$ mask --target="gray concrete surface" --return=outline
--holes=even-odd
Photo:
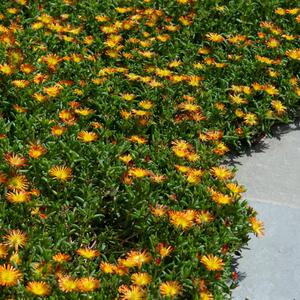
[[[238,168],[237,179],[246,186],[247,190],[245,197],[249,202],[259,213],[258,218],[265,222],[265,236],[261,238],[252,237],[247,248],[242,250],[242,257],[238,259],[239,285],[233,292],[233,300],[300,300],[300,128],[296,123],[289,126],[280,126],[275,132],[275,137],[265,139],[246,154],[231,161]]]

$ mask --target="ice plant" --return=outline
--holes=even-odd
[[[200,262],[210,271],[218,271],[223,270],[224,266],[224,263],[222,259],[218,257],[211,254],[207,255],[203,255],[200,259]]]
[[[27,165],[27,160],[26,158],[21,156],[17,154],[11,153],[6,153],[4,156],[5,162],[6,160],[8,164],[13,167],[18,168],[22,167]]]
[[[73,277],[67,276],[62,276],[58,279],[58,283],[60,290],[61,290],[66,293],[70,292],[74,292],[77,291],[77,280],[72,278]]]
[[[98,279],[91,277],[86,277],[78,279],[77,283],[77,289],[81,292],[91,292],[99,288],[100,284],[100,282]]]
[[[72,170],[70,167],[62,166],[53,166],[49,171],[50,176],[51,176],[60,181],[65,181],[69,180],[72,176]]]
[[[48,296],[51,292],[50,285],[43,281],[31,281],[27,283],[26,288],[27,291],[37,296],[44,297]]]
[[[168,282],[163,282],[160,286],[160,292],[162,296],[170,297],[173,298],[176,296],[181,294],[182,290],[182,285],[177,281],[166,281]]]
[[[218,4],[208,0],[132,1],[90,1],[63,0],[41,1],[16,0],[0,2],[0,72],[1,90],[0,113],[0,197],[2,201],[0,223],[1,294],[4,298],[43,297],[64,299],[87,297],[95,299],[116,298],[133,300],[166,298],[199,299],[227,299],[233,287],[231,281],[237,278],[231,271],[230,259],[252,233],[258,236],[264,235],[264,225],[242,197],[244,189],[234,178],[234,171],[225,164],[229,151],[238,151],[269,133],[275,123],[292,121],[299,105],[300,87],[297,68],[300,57],[297,27],[300,21],[300,7],[286,4],[279,8],[275,1],[269,1],[264,10],[250,9],[261,5],[259,0],[234,1]],[[236,15],[237,6],[243,13],[243,25]],[[24,286],[18,284],[23,273],[26,280]],[[195,264],[196,252],[200,262]]]
[[[141,287],[133,285],[129,287],[126,285],[121,285],[118,289],[119,292],[121,297],[119,298],[122,300],[145,300],[146,298],[146,293]]]
[[[76,250],[76,253],[81,256],[88,259],[92,259],[100,255],[99,251],[87,248],[78,248],[80,249]]]
[[[17,252],[19,248],[24,247],[27,241],[27,237],[25,233],[17,229],[18,230],[9,230],[7,234],[4,236],[5,242],[5,244],[12,248],[14,248]]]
[[[10,287],[11,286],[17,285],[19,281],[20,281],[22,277],[22,273],[9,264],[3,264],[5,265],[0,265],[0,286]]]

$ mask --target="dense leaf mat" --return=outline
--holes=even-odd
[[[149,0],[81,0],[13,0],[0,3],[0,181],[1,185],[0,216],[0,299],[30,299],[36,296],[52,299],[228,299],[236,284],[237,272],[231,267],[234,253],[248,242],[250,232],[263,236],[263,223],[256,218],[256,213],[240,196],[245,189],[234,180],[234,171],[222,165],[224,157],[230,150],[237,150],[268,132],[275,121],[288,122],[295,113],[300,93],[298,71],[300,58],[299,35],[300,10],[294,1],[285,1]]]

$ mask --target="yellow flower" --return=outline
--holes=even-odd
[[[6,258],[6,257],[8,254],[8,248],[5,244],[1,243],[0,244],[0,259]]]
[[[28,189],[29,184],[28,180],[25,175],[17,174],[7,180],[7,186],[9,190],[18,191],[24,191]]]
[[[6,198],[9,202],[14,203],[20,203],[29,202],[30,200],[30,193],[25,191],[24,191],[20,190],[22,191],[9,192],[7,193]]]
[[[284,106],[280,100],[273,100],[271,103],[272,106],[278,115],[281,115],[285,113],[287,108],[288,107]]]
[[[19,247],[23,247],[26,243],[27,239],[26,234],[21,231],[17,229],[18,230],[9,230],[7,235],[4,236],[4,239],[7,241],[4,243],[10,247],[14,247],[17,252]]]
[[[163,205],[156,204],[156,205],[154,208],[151,204],[150,206],[150,210],[152,214],[156,217],[161,217],[165,215],[166,215],[167,211],[167,207]]]
[[[259,237],[262,237],[264,234],[264,224],[263,222],[256,219],[256,217],[252,217],[248,219],[250,220],[249,221],[255,234]]]
[[[51,133],[56,136],[61,136],[66,130],[66,128],[62,126],[58,125],[56,125],[51,128]]]
[[[63,253],[57,253],[57,254],[52,257],[52,258],[55,262],[62,263],[70,260],[71,258],[71,256],[67,254]]]
[[[206,33],[206,37],[209,41],[216,42],[223,42],[225,40],[223,36],[219,34],[215,33],[208,33],[207,35]]]
[[[61,276],[58,280],[59,288],[64,292],[72,292],[77,291],[77,284],[78,286],[77,280],[76,280],[69,276]]]
[[[10,166],[18,168],[24,166],[26,166],[27,159],[26,158],[21,156],[17,154],[11,153],[6,153],[4,156],[5,161],[7,161]]]
[[[226,180],[232,178],[234,175],[229,169],[223,166],[218,166],[220,167],[212,167],[211,170],[211,174],[215,177],[221,180]]]
[[[100,255],[99,251],[87,248],[79,248],[76,252],[78,255],[83,256],[83,257],[88,259],[92,259]]]
[[[9,260],[11,263],[18,265],[22,262],[21,258],[18,252],[13,252]]]
[[[200,300],[214,300],[213,295],[208,291],[200,291]]]
[[[121,295],[120,300],[145,300],[146,298],[146,294],[144,290],[138,286],[132,285],[134,286],[129,287],[126,285],[121,285],[118,289],[118,291],[120,294]]]
[[[130,168],[128,172],[129,175],[134,177],[137,178],[142,178],[150,175],[150,172],[147,170],[140,168]]]
[[[188,229],[193,226],[193,224],[194,214],[189,213],[186,211],[169,211],[169,214],[170,222],[177,227],[178,227],[184,230]]]
[[[202,256],[200,260],[203,265],[204,263],[204,265],[208,270],[213,271],[218,271],[223,270],[224,266],[224,263],[222,259],[218,257],[211,254],[207,255]]]
[[[272,48],[277,48],[280,44],[280,43],[277,39],[273,38],[269,38],[269,39],[266,43],[267,47]]]
[[[181,294],[182,290],[182,285],[177,281],[169,281],[162,283],[160,286],[160,292],[162,296],[170,297],[172,298],[176,296]]]
[[[136,96],[134,94],[124,93],[126,94],[122,94],[121,97],[123,100],[130,101],[134,100]]]
[[[135,273],[131,275],[131,279],[133,283],[134,284],[140,286],[145,286],[151,283],[152,279],[152,277],[147,273]]]
[[[162,258],[163,258],[170,255],[171,253],[174,249],[175,248],[169,245],[167,245],[163,243],[159,243],[156,248],[157,251]]]
[[[35,295],[43,297],[43,296],[47,296],[49,295],[51,291],[50,287],[46,282],[42,281],[39,282],[35,281],[31,281],[30,283],[29,281],[26,287],[26,290],[30,292]]]
[[[82,278],[77,281],[77,289],[81,292],[91,292],[99,288],[100,284],[100,282],[99,280],[92,277],[84,277],[86,278]]]
[[[152,260],[152,257],[150,253],[145,250],[141,251],[133,251],[133,250],[128,253],[126,258],[125,260],[121,260],[121,265],[132,267],[136,266],[140,268],[143,264],[148,263]],[[127,265],[124,264],[129,264]]]
[[[100,267],[101,271],[103,271],[105,273],[109,274],[113,274],[115,271],[116,266],[113,264],[105,262],[101,262]]]
[[[244,122],[246,125],[253,126],[257,124],[258,122],[256,114],[252,113],[248,113],[244,115]]]
[[[148,141],[144,138],[136,135],[131,136],[129,139],[128,137],[128,141],[130,141],[134,143],[142,144],[146,144],[147,142]]]
[[[69,180],[72,176],[72,169],[68,167],[62,166],[54,166],[49,170],[49,174],[56,179],[61,181],[65,181]]]
[[[13,66],[6,64],[0,64],[0,72],[7,76],[8,76],[14,73],[15,69]]]
[[[195,222],[200,225],[201,224],[208,223],[214,220],[214,217],[210,212],[202,210],[198,212],[197,213],[195,217]]]
[[[51,97],[55,97],[59,95],[62,89],[62,87],[57,85],[53,85],[55,86],[44,87],[43,90],[47,95]]]
[[[0,265],[0,286],[4,286],[8,287],[13,286],[18,284],[18,282],[22,277],[22,273],[18,270],[13,267],[9,264],[3,264],[5,265]]]
[[[12,83],[15,87],[20,88],[26,88],[29,84],[30,82],[27,80],[13,80]]]
[[[97,140],[98,139],[98,135],[96,133],[92,132],[84,131],[82,131],[78,133],[77,138],[81,141],[87,143],[89,143]]]
[[[47,152],[47,150],[43,145],[37,144],[31,144],[29,151],[29,156],[36,159],[41,157],[41,156]]]
[[[265,85],[263,88],[263,90],[267,93],[272,96],[280,94],[279,93],[279,92],[277,88],[271,85]]]
[[[129,154],[125,155],[121,155],[119,158],[119,160],[120,160],[126,164],[130,164],[128,163],[132,161],[132,156]]]

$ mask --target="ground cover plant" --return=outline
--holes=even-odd
[[[300,94],[298,69],[300,57],[299,38],[300,8],[292,1],[152,0],[80,0],[16,0],[0,2],[0,280],[0,299],[27,299],[43,297],[50,299],[228,299],[236,284],[237,272],[232,267],[233,254],[248,242],[250,234],[263,235],[264,227],[257,214],[241,196],[245,188],[234,179],[235,170],[221,164],[228,151],[236,151],[268,131],[275,122],[287,122],[294,117]]]

